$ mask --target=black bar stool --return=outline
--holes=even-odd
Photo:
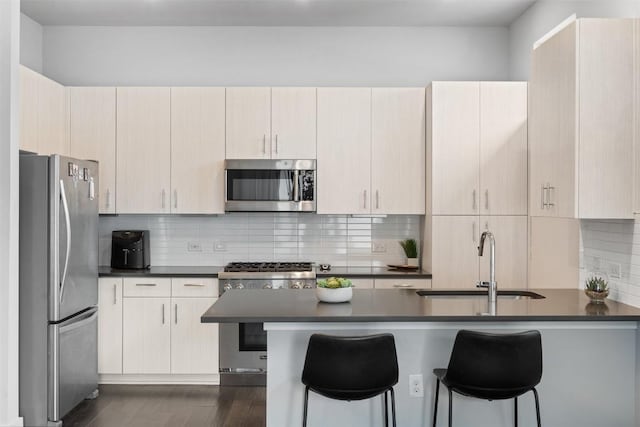
[[[306,427],[309,390],[332,399],[348,401],[369,399],[384,393],[384,408],[385,426],[388,426],[388,391],[391,395],[391,402],[393,426],[396,427],[394,386],[398,381],[398,367],[395,341],[392,334],[383,334],[359,337],[347,337],[313,334],[309,340],[302,377],[302,382],[305,386],[303,418],[303,426]]]
[[[538,330],[512,334],[494,334],[462,330],[457,334],[447,369],[434,369],[434,374],[437,378],[435,395],[433,427],[436,427],[439,387],[441,381],[449,390],[449,427],[452,426],[453,391],[462,395],[488,400],[514,399],[514,423],[518,427],[518,396],[530,391],[534,393],[538,427],[541,427],[539,400],[535,386],[540,382],[542,374],[542,355],[541,336]]]

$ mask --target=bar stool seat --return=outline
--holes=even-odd
[[[447,387],[449,394],[449,427],[452,425],[453,392],[466,396],[489,400],[514,399],[514,424],[518,427],[518,397],[530,391],[534,394],[538,427],[541,426],[538,392],[534,387],[540,383],[542,375],[542,354],[541,337],[539,331],[529,331],[512,334],[494,334],[462,330],[457,334],[447,369],[434,369],[433,372],[436,377],[436,391],[434,399],[434,410],[433,427],[436,427],[440,381]]]
[[[327,398],[346,401],[367,399],[382,395],[384,400],[384,416],[385,426],[388,426],[388,394],[391,394],[392,418],[394,427],[396,426],[394,385],[398,383],[398,367],[395,341],[392,334],[383,334],[359,337],[348,337],[313,334],[309,340],[301,382],[305,385],[303,416],[303,426],[307,426],[308,398],[310,390]]]

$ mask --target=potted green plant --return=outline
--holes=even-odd
[[[349,302],[352,298],[352,288],[353,286],[351,280],[340,277],[330,277],[326,279],[317,280],[316,295],[319,301],[331,303]]]
[[[406,258],[406,265],[416,267],[419,265],[418,258],[417,240],[410,238],[410,239],[406,239],[399,242],[399,243],[404,251]]]
[[[595,274],[586,280],[585,285],[585,292],[592,302],[597,303],[602,303],[606,299],[609,294],[608,284],[607,280],[603,277]]]

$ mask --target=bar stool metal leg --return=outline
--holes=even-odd
[[[440,381],[437,377],[435,394],[434,405],[433,426],[434,427],[436,427],[437,421],[437,413],[438,407],[439,391]]]
[[[536,410],[537,422],[537,426],[540,427],[541,427],[541,418],[540,414],[539,397],[536,389],[534,387],[532,390],[534,394],[535,400]]]
[[[452,391],[449,387],[448,391],[449,395],[449,421],[448,423],[449,427],[451,427],[453,426],[452,421],[452,417],[453,395]]]
[[[391,401],[392,417],[393,427],[397,427],[396,424],[396,420],[395,401],[395,395],[393,387],[390,389],[391,393]]]
[[[514,423],[515,427],[518,427],[518,399],[516,396],[514,399]]]
[[[388,427],[388,415],[389,417],[388,410],[388,393],[386,390],[382,396],[384,401],[383,415],[384,417],[384,426],[387,427]]]
[[[306,427],[307,423],[307,419],[308,401],[309,387],[305,387],[304,403],[303,412],[303,427]]]

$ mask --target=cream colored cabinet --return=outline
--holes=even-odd
[[[372,133],[371,166],[372,170],[371,187],[372,195],[371,212],[377,214],[425,214],[425,92],[424,88],[372,88]]]
[[[171,176],[171,134],[170,130],[171,100],[169,88],[138,87],[117,88],[117,152],[116,202],[118,213],[169,213],[171,204],[170,184]]]
[[[579,286],[580,254],[580,221],[576,219],[543,217],[530,217],[529,236],[530,243],[529,252],[529,287],[533,289],[542,288],[575,288]]]
[[[185,87],[171,89],[171,213],[186,214],[215,214],[224,213],[224,170],[225,148],[225,88]]]
[[[116,89],[112,87],[71,87],[70,92],[70,147],[71,157],[95,160],[99,162],[99,212],[107,214],[116,213],[115,195],[116,187]]]
[[[527,215],[527,84],[523,82],[434,82],[427,90],[427,158],[429,162],[427,181],[427,211],[435,215]]]
[[[432,272],[432,288],[443,288],[464,289],[475,288],[479,275],[479,266],[478,247],[480,228],[480,220],[478,216],[432,216],[430,222],[429,231],[424,244],[431,246],[425,249],[425,253],[431,254],[431,258],[423,262],[425,268]]]
[[[634,211],[636,214],[640,213],[640,117],[639,119],[640,113],[640,19],[634,19],[634,45],[635,49],[634,53],[635,63],[634,76],[635,74],[634,115],[634,151],[635,155],[634,172],[635,198]]]
[[[69,101],[67,88],[26,67],[20,66],[20,149],[45,155],[52,154],[69,155]]]
[[[427,289],[431,288],[431,279],[404,278],[398,277],[400,278],[384,279],[375,279],[375,289]]]
[[[169,374],[171,369],[171,359],[170,344],[171,336],[170,313],[170,298],[146,297],[124,298],[123,315],[123,374]]]
[[[580,19],[569,24],[535,48],[533,52],[530,88],[530,215],[535,216],[548,216],[570,218],[631,218],[633,210],[633,162],[634,90],[633,19]]]
[[[99,313],[98,324],[98,374],[122,374],[123,338],[123,295],[122,291],[123,287],[121,278],[106,277],[100,278],[98,284],[99,288],[98,299]]]
[[[496,278],[499,288],[515,288],[522,289],[527,287],[528,243],[528,216],[480,216],[481,232],[490,231],[494,236],[496,244],[495,248],[496,264]],[[490,242],[486,240],[484,253],[480,260],[480,273],[479,280],[489,281],[489,256]]]
[[[216,302],[217,298],[172,298],[171,329],[171,374],[218,374],[218,325],[210,323],[201,323],[200,318],[209,307]]]
[[[359,289],[370,289],[374,288],[374,279],[358,278],[354,278],[350,279],[354,288]]]
[[[227,88],[226,107],[226,159],[259,159],[263,158],[314,159],[316,154],[316,88],[289,88],[237,87]]]
[[[369,214],[371,210],[371,88],[318,88],[318,118],[317,177],[318,185],[316,190],[318,214]]]

